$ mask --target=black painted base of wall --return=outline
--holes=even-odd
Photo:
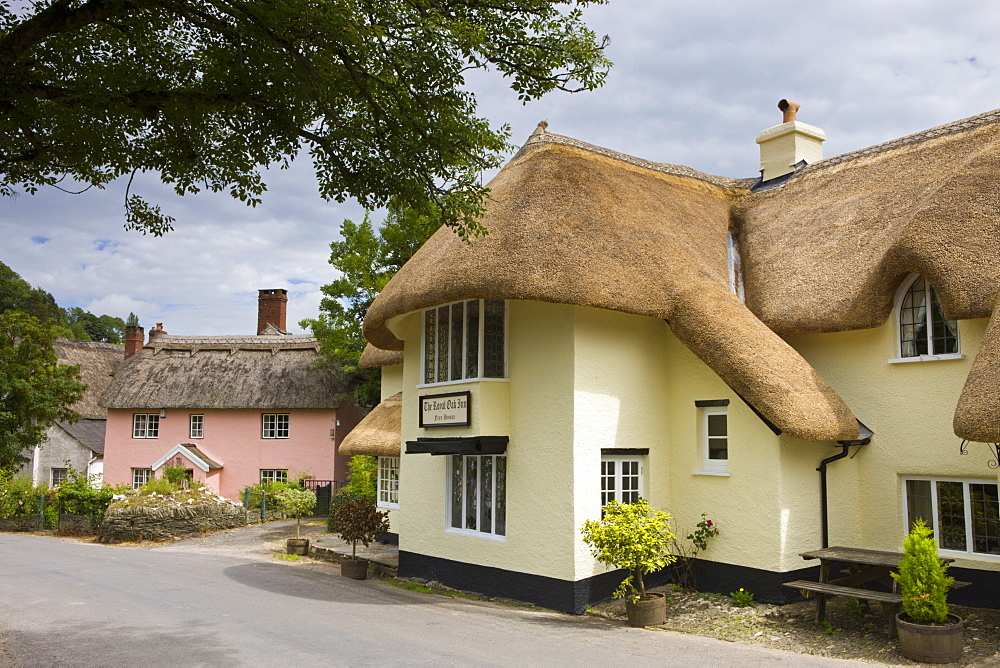
[[[466,563],[404,551],[399,551],[399,572],[400,577],[415,577],[439,582],[447,586],[488,596],[514,599],[569,613],[581,614],[592,604],[608,600],[627,574],[621,570],[602,574],[579,581],[570,581]],[[695,559],[693,570],[699,591],[728,594],[742,587],[754,594],[756,602],[784,604],[801,599],[796,590],[781,585],[785,582],[801,579],[818,580],[819,568],[814,566],[787,572],[777,572]],[[1000,590],[1000,572],[951,567],[948,572],[957,579],[972,582],[971,586],[954,591],[949,597],[949,603],[977,607],[1000,608],[1000,598],[994,594]],[[644,581],[649,588],[675,581],[675,570],[669,568],[645,576]]]
[[[566,612],[581,614],[592,604],[609,599],[626,575],[625,571],[614,571],[578,581],[570,581],[466,563],[404,551],[399,552],[399,575],[437,581],[448,586],[489,596],[515,599]],[[814,579],[818,577],[818,566],[780,573],[726,564],[697,560],[693,567],[700,591],[728,594],[742,587],[754,593],[757,601],[769,603],[789,603],[797,598],[796,591],[782,586],[783,582],[799,579]],[[668,568],[643,577],[647,587],[656,587],[675,580],[674,569]]]
[[[380,535],[376,540],[379,544],[398,546],[399,542],[399,537],[398,533],[394,532],[391,532]]]

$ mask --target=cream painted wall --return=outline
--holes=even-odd
[[[403,387],[403,364],[394,364],[396,365],[386,366],[381,368],[381,395],[380,400],[383,401],[389,397],[401,391]]]
[[[889,364],[887,360],[898,357],[895,312],[882,327],[866,330],[792,337],[788,340],[832,384],[862,422],[874,431],[873,441],[856,452],[854,458],[831,463],[829,470],[831,505],[830,543],[884,550],[899,550],[905,529],[902,477],[911,475],[986,480],[997,480],[997,470],[988,468],[986,446],[970,443],[968,456],[959,455],[959,439],[952,431],[953,414],[971,364],[985,332],[987,319],[959,321],[960,346],[964,359],[913,362]],[[1000,558],[980,558],[956,560],[957,566],[1000,570]]]

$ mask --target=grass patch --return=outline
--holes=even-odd
[[[276,552],[272,556],[276,559],[287,561],[303,561],[299,555]]]

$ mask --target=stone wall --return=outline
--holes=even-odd
[[[167,541],[198,534],[247,525],[246,514],[242,507],[227,503],[207,503],[187,507],[165,508],[129,507],[110,507],[98,532],[98,542],[105,543],[148,541]]]

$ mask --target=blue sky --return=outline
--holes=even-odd
[[[1000,107],[1000,12],[988,2],[840,1],[835,3],[639,0],[614,0],[584,13],[595,30],[610,37],[609,56],[615,63],[604,89],[590,93],[553,95],[523,106],[494,74],[478,75],[469,83],[480,99],[480,113],[495,125],[510,124],[514,143],[522,142],[540,120],[548,120],[550,131],[655,161],[687,165],[709,173],[737,177],[754,177],[759,167],[755,135],[782,120],[775,104],[783,97],[802,103],[799,119],[826,131],[825,155],[829,157]],[[161,320],[168,331],[179,334],[253,333],[258,288],[288,288],[290,324],[317,313],[321,286],[335,277],[327,255],[343,218],[360,219],[364,213],[356,204],[324,202],[318,195],[307,164],[265,174],[269,186],[263,204],[252,210],[224,195],[208,194],[179,198],[150,178],[132,186],[177,219],[175,231],[160,239],[123,231],[123,183],[75,196],[53,191],[0,199],[0,259],[32,283],[52,292],[60,304],[123,317],[134,310],[146,328]]]

